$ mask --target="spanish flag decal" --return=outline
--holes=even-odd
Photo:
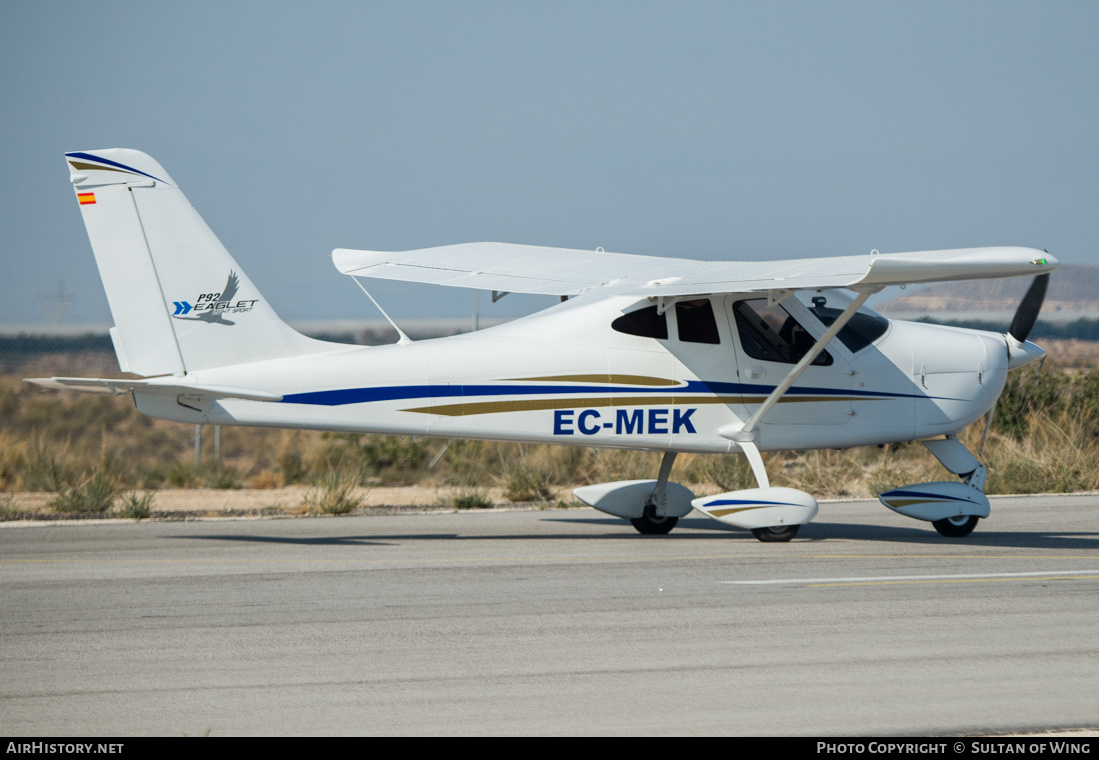
[[[92,205],[96,204],[96,201],[94,193],[89,192],[87,193],[77,193],[78,201],[80,205]]]

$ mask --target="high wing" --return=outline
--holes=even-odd
[[[508,292],[568,296],[600,287],[611,287],[616,294],[646,296],[682,296],[694,294],[836,287],[872,291],[891,285],[1032,275],[1058,267],[1057,260],[1043,251],[1021,247],[995,247],[760,262],[730,261],[707,261],[499,243],[470,243],[401,252],[380,252],[340,249],[333,251],[333,261],[339,272],[354,276]]]
[[[339,272],[355,276],[518,293],[560,295],[575,295],[591,288],[620,280],[625,276],[637,276],[654,268],[668,269],[673,264],[680,266],[699,262],[616,253],[500,243],[467,243],[403,252],[380,252],[340,249],[333,251],[333,260]]]

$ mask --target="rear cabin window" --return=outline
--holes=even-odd
[[[677,325],[679,341],[712,344],[719,344],[720,340],[717,325],[712,307],[708,299],[696,300],[676,303]]]
[[[815,343],[815,339],[779,304],[768,308],[766,299],[753,299],[736,302],[733,308],[739,336],[743,349],[748,356],[759,360],[795,364],[805,356]],[[813,362],[813,366],[829,366],[834,362],[828,351],[822,351]]]
[[[654,305],[628,313],[612,321],[612,329],[622,333],[643,337],[662,339],[668,339],[668,331],[666,314],[657,314],[657,306]]]

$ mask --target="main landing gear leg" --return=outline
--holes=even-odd
[[[788,542],[794,538],[799,530],[801,524],[779,525],[760,528],[752,528],[751,531],[757,540],[764,542]],[[748,460],[760,489],[765,489],[770,487],[769,481],[760,452],[755,444],[751,442],[741,442],[741,448]]]
[[[666,452],[662,460],[656,487],[646,503],[642,517],[630,519],[631,523],[638,532],[647,535],[663,535],[668,533],[677,525],[678,517],[667,516],[664,512],[666,507],[666,488],[677,452]]]
[[[961,478],[964,484],[982,495],[987,479],[987,469],[960,442],[956,435],[947,435],[944,440],[925,441],[924,445],[939,461],[944,468]],[[979,521],[981,515],[965,514],[934,520],[932,525],[940,535],[950,538],[963,538],[972,533]],[[985,509],[984,517],[989,513]],[[983,501],[987,505],[987,497]]]
[[[694,499],[691,503],[694,508],[720,522],[740,528],[750,530],[759,541],[770,543],[777,542],[788,542],[796,536],[801,525],[809,522],[817,514],[819,506],[815,498],[803,491],[786,487],[771,487],[758,446],[752,440],[737,440],[738,446],[747,458],[759,487],[751,489],[745,489]]]

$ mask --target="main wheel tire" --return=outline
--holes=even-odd
[[[980,518],[976,516],[959,516],[957,517],[947,518],[935,521],[932,523],[938,533],[945,537],[952,538],[963,538],[969,535],[975,528]]]
[[[786,526],[776,526],[765,528],[752,529],[753,535],[762,542],[787,542],[793,539],[799,531],[800,524]]]
[[[664,535],[670,532],[676,525],[678,521],[678,517],[660,516],[654,516],[650,517],[645,516],[638,518],[632,518],[630,521],[634,528],[639,532],[646,535]]]

